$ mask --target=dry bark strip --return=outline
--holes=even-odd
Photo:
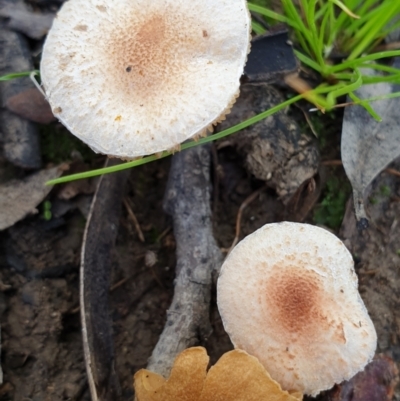
[[[82,248],[80,278],[80,300],[84,353],[89,385],[93,401],[115,401],[119,393],[119,384],[114,368],[114,352],[111,323],[111,318],[109,312],[108,293],[110,286],[111,254],[116,238],[121,207],[125,185],[130,170],[126,170],[122,172],[106,175],[101,177],[93,199],[85,230]],[[110,160],[109,165],[116,163]]]
[[[200,338],[206,338],[210,333],[209,310],[213,271],[218,269],[222,261],[222,256],[213,236],[211,220],[210,193],[211,188],[210,179],[210,146],[199,146],[176,154],[173,158],[164,203],[164,208],[173,218],[174,233],[177,245],[177,257],[176,274],[174,295],[171,306],[167,312],[167,322],[151,357],[148,365],[148,369],[168,377],[170,369],[177,354],[188,347],[197,344]]]

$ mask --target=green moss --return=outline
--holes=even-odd
[[[313,218],[314,222],[317,224],[323,225],[333,229],[336,229],[340,227],[345,211],[346,203],[351,191],[351,188],[348,182],[333,176],[327,181],[326,186],[322,194],[322,201],[316,206]]]
[[[370,204],[375,205],[390,197],[391,193],[391,190],[389,186],[386,185],[382,185],[370,195],[368,199]]]
[[[74,136],[62,127],[51,125],[46,125],[40,126],[41,144],[41,148],[43,160],[46,163],[59,163],[71,160],[74,152],[79,152],[85,162],[89,162],[92,161],[96,154],[80,140]]]

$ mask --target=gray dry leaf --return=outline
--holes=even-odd
[[[364,225],[368,220],[364,205],[364,199],[365,191],[377,175],[395,159],[400,156],[400,136],[399,132],[400,116],[400,98],[378,100],[371,104],[373,108],[384,121],[376,122],[365,109],[359,105],[347,107],[345,111],[342,130],[341,151],[343,166],[352,185],[356,218],[359,224]],[[364,99],[400,91],[400,85],[393,85],[386,83],[366,85],[357,91],[357,96]],[[395,67],[400,68],[400,58],[395,61]]]
[[[36,206],[43,201],[52,188],[52,186],[45,186],[46,181],[57,178],[62,174],[62,167],[55,167],[50,169],[40,171],[22,180],[12,180],[0,186],[0,230],[3,230],[15,224],[29,214],[37,213]]]

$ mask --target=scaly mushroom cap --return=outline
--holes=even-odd
[[[74,134],[98,152],[123,158],[131,158],[174,148],[183,141],[197,134],[203,133],[227,113],[238,95],[240,77],[249,51],[250,19],[245,0],[70,0],[65,3],[55,19],[44,46],[41,65],[41,76],[47,97],[57,118]]]
[[[257,357],[275,380],[281,384],[283,389],[314,395],[352,377],[372,359],[376,348],[376,332],[357,289],[357,280],[351,255],[339,239],[324,229],[305,224],[283,222],[266,225],[247,237],[236,246],[223,264],[218,283],[218,305],[225,328],[236,348],[242,349]]]

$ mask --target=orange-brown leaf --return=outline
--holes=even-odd
[[[200,347],[194,347],[183,351],[177,357],[172,368],[170,378],[163,383],[160,379],[151,376],[155,374],[146,370],[142,370],[135,374],[134,381],[137,401],[198,401],[203,387],[209,358],[204,348]],[[142,375],[148,375],[144,380]]]
[[[290,395],[287,391],[283,391],[278,383],[272,379],[265,369],[256,358],[240,350],[235,350],[224,354],[214,366],[209,371],[206,378],[204,388],[199,401],[300,401],[303,397],[298,393]]]

